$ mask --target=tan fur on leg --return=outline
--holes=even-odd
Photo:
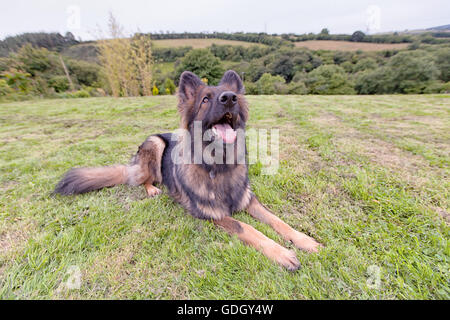
[[[303,233],[299,232],[291,227],[280,219],[267,209],[254,197],[253,197],[247,209],[250,215],[256,219],[269,225],[286,240],[291,242],[298,248],[310,252],[318,252],[319,248],[323,246],[312,238]]]
[[[147,194],[149,197],[153,197],[162,193],[162,191],[158,188],[154,186],[150,183],[146,183],[148,182],[144,183],[144,186],[146,190]]]
[[[299,269],[300,264],[296,256],[294,251],[286,249],[249,225],[229,217],[226,217],[220,220],[212,220],[215,224],[221,227],[231,234],[237,235],[238,238],[246,244],[253,247],[259,251],[260,251],[270,259],[276,262],[291,271]]]

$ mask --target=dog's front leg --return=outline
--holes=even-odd
[[[279,234],[286,240],[291,242],[299,249],[311,252],[317,252],[322,245],[316,241],[311,237],[294,229],[280,219],[267,209],[259,202],[255,196],[253,196],[247,208],[247,210],[251,216],[260,221],[269,225]]]
[[[246,244],[255,248],[272,260],[280,264],[289,270],[293,271],[298,269],[300,265],[294,251],[285,248],[255,229],[251,226],[230,217],[226,217],[221,220],[212,220],[215,224],[221,227],[231,234],[237,235],[238,238]]]

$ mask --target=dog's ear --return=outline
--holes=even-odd
[[[181,118],[181,128],[187,129],[191,120],[193,112],[193,109],[198,90],[199,90],[205,86],[203,82],[193,73],[188,71],[184,71],[181,75],[179,83],[178,96],[179,97],[178,108]]]
[[[243,94],[245,93],[245,89],[242,81],[238,74],[234,71],[233,70],[230,70],[226,71],[219,84],[220,85],[226,86],[232,91],[238,94]]]
[[[185,71],[181,74],[179,84],[179,97],[181,101],[186,103],[186,102],[190,101],[195,100],[196,94],[199,88],[204,86],[204,83],[193,73],[189,71]]]

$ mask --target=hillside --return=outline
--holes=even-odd
[[[405,49],[408,47],[409,43],[377,43],[355,42],[347,41],[325,40],[312,40],[308,41],[295,42],[295,47],[303,47],[312,50],[320,50],[343,51],[369,51],[398,50]]]
[[[227,45],[248,47],[256,45],[259,46],[264,46],[264,44],[261,44],[249,42],[233,40],[215,39],[167,39],[163,40],[153,40],[153,44],[158,48],[186,47],[187,46],[194,48],[192,49],[205,48],[209,47],[213,44],[220,45]]]

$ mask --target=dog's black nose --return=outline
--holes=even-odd
[[[235,105],[237,101],[237,96],[234,92],[228,91],[224,91],[219,97],[219,102],[223,104],[228,107],[231,107]]]

